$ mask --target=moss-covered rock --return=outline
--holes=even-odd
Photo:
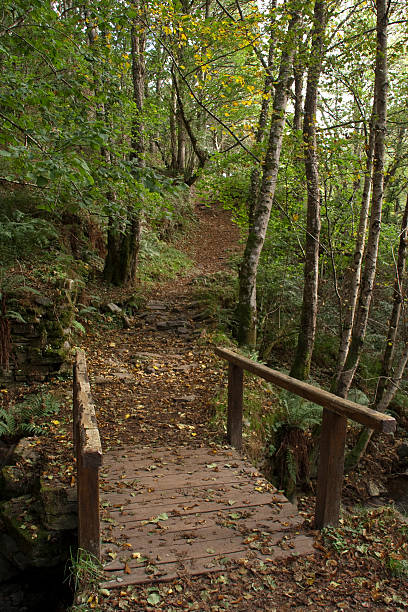
[[[40,460],[41,456],[41,452],[39,446],[40,439],[36,437],[27,437],[20,439],[13,451],[11,459],[16,463],[21,462],[26,462],[32,464],[38,464]]]
[[[1,471],[1,478],[0,485],[1,495],[3,498],[7,498],[24,495],[30,493],[35,483],[36,477],[32,470],[28,470],[27,467],[15,466],[4,466]]]
[[[39,518],[38,507],[34,498],[28,494],[7,501],[0,504],[0,516],[6,528],[6,532],[0,536],[0,543],[2,555],[9,561],[21,569],[29,567],[49,567],[54,566],[66,559],[67,553],[67,543],[60,532],[45,530]]]
[[[66,486],[56,481],[52,481],[42,478],[40,482],[40,496],[43,507],[43,522],[47,529],[58,531],[71,530],[77,528],[77,493],[75,487]]]

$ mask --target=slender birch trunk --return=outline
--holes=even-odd
[[[345,314],[342,328],[339,348],[338,352],[335,377],[332,384],[332,389],[336,390],[339,379],[348,355],[356,309],[361,283],[361,275],[368,221],[372,179],[373,160],[374,152],[374,132],[373,125],[375,114],[375,107],[373,110],[370,125],[369,139],[367,149],[366,165],[364,181],[356,243],[350,273],[350,284],[348,293],[344,303],[344,310]]]
[[[261,107],[255,138],[256,145],[259,145],[263,140],[267,123],[269,111],[270,99],[272,91],[273,78],[271,74],[276,43],[272,31],[271,32],[271,38],[268,53],[268,61],[267,65],[269,70],[265,77]],[[248,205],[249,227],[251,227],[253,223],[254,210],[256,202],[259,196],[260,182],[261,174],[259,166],[255,166],[251,173],[249,197],[248,198]],[[270,7],[273,12],[276,7],[277,1],[273,0]],[[271,31],[275,22],[274,14],[272,11],[271,25]]]
[[[132,19],[131,34],[131,49],[132,71],[133,98],[136,108],[136,112],[132,121],[132,147],[131,158],[136,160],[139,166],[144,164],[144,148],[143,121],[142,116],[144,104],[145,90],[145,57],[146,35],[143,27],[142,27],[139,18]],[[140,1],[134,2],[134,7],[140,10]]]
[[[376,110],[374,128],[375,137],[373,171],[373,190],[369,233],[366,250],[364,273],[363,274],[359,301],[356,311],[349,352],[344,366],[337,383],[336,392],[340,397],[346,397],[357,369],[365,337],[372,296],[373,287],[376,273],[383,201],[384,181],[385,134],[386,130],[388,80],[387,63],[387,35],[388,17],[386,0],[377,0],[376,4],[377,10],[377,43],[375,73],[375,104]]]
[[[395,345],[403,302],[403,294],[402,285],[405,273],[408,242],[408,195],[402,221],[393,293],[394,294],[393,307],[390,318],[386,344],[384,351],[381,371],[374,404],[374,409],[381,412],[385,412],[394,398],[405,370],[408,360],[408,342],[405,343],[402,353],[393,373],[392,368],[395,351]],[[356,466],[365,452],[373,433],[372,429],[364,428],[361,432],[355,446],[350,452],[346,461],[346,468],[350,469]]]
[[[175,173],[177,172],[177,132],[176,123],[177,101],[175,88],[174,83],[174,77],[172,77],[172,82],[170,103],[169,116],[170,141],[171,153],[171,171]]]
[[[296,353],[290,375],[303,380],[309,376],[312,353],[314,345],[318,304],[319,246],[321,224],[320,213],[320,191],[317,146],[316,122],[318,90],[325,45],[324,41],[328,15],[326,2],[317,0],[314,9],[314,26],[312,34],[311,61],[308,72],[305,101],[303,135],[305,158],[305,168],[307,187],[307,215],[303,298],[299,333]]]
[[[292,64],[296,46],[296,35],[301,15],[296,11],[288,26],[286,44],[281,56],[279,74],[275,89],[271,125],[267,150],[264,165],[260,193],[254,209],[254,220],[249,232],[241,266],[239,278],[240,282],[238,311],[239,321],[238,337],[240,344],[244,344],[254,347],[256,343],[256,323],[257,315],[256,292],[256,279],[260,255],[263,247],[270,215],[276,186],[285,120]]]
[[[295,98],[293,126],[294,130],[299,131],[302,129],[302,122],[303,94],[303,85],[304,73],[303,68],[300,63],[295,60],[293,65],[294,81],[294,94]]]

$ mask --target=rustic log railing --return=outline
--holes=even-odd
[[[248,371],[274,384],[323,407],[320,441],[320,455],[318,473],[315,519],[315,527],[320,529],[328,525],[337,525],[339,519],[342,485],[343,481],[347,420],[349,418],[378,432],[393,433],[396,427],[395,418],[337,396],[331,393],[257,363],[227,349],[217,347],[214,352],[220,357],[228,361],[228,397],[227,434],[229,443],[237,449],[242,449],[243,376],[243,370]]]
[[[77,465],[78,521],[78,546],[100,559],[100,521],[99,498],[99,469],[102,463],[102,452],[100,438],[88,379],[85,355],[82,350],[77,350],[73,371],[73,426],[74,448]]]

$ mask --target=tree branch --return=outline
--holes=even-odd
[[[0,111],[0,115],[4,120],[8,122],[21,132],[32,142],[41,150],[41,152],[45,153],[45,151],[41,144],[33,137],[21,126],[16,123]]]
[[[27,16],[33,11],[33,7],[32,7],[27,10],[26,14],[18,18],[12,25],[1,31],[0,32],[0,37],[3,36],[11,30],[22,25],[22,24]]]
[[[171,60],[174,67],[189,91],[193,98],[200,108],[201,108],[218,123],[222,126],[243,149],[258,163],[260,163],[259,158],[249,149],[244,145],[242,140],[218,117],[203,104],[198,98],[191,85],[182,72],[171,50],[158,35],[157,36],[146,22],[142,22],[144,26],[148,29],[150,33],[154,36],[167,52]]]

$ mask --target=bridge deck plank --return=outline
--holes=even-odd
[[[171,580],[180,575],[193,575],[224,570],[229,563],[258,559],[264,563],[293,555],[313,553],[313,539],[298,532],[301,522],[295,507],[234,450],[221,448],[133,449],[131,447],[106,453],[101,476],[102,526],[102,558],[104,565],[104,588],[113,588],[127,585]]]

